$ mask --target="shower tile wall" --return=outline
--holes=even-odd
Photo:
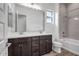
[[[68,11],[69,15],[68,13],[69,17],[68,15],[69,19],[69,38],[76,39],[78,39],[79,41],[79,4],[75,3],[71,4],[70,3],[68,7]]]
[[[59,35],[61,39],[63,36],[67,37],[68,35],[68,25],[67,12],[67,8],[65,4],[59,4],[60,8],[59,6]],[[64,35],[63,33],[64,31]]]

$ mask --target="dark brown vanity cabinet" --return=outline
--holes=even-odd
[[[11,44],[11,45],[8,49],[8,55],[11,56],[30,56],[31,54],[31,38],[19,38],[15,39],[16,38],[13,39],[9,39],[8,42],[13,44]]]
[[[18,38],[8,39],[8,42],[11,43],[12,43],[10,47],[8,49],[8,55],[11,56],[36,56],[43,55],[51,51],[52,51],[52,35],[42,35],[44,36],[40,36],[26,37]]]

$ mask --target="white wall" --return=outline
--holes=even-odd
[[[38,3],[38,4],[45,13],[45,32],[52,33],[54,30],[54,24],[48,23],[46,21],[46,11],[49,10],[54,10],[55,12],[56,4],[52,3]]]
[[[8,47],[6,46],[7,40],[8,42],[7,37],[7,28],[8,30],[7,25],[8,25],[7,22],[7,14],[8,8],[7,10],[8,6],[6,3],[5,5],[2,3],[0,3],[0,7],[4,8],[2,9],[2,12],[0,9],[0,23],[3,23],[4,26],[0,27],[3,28],[1,27],[5,28],[3,30],[3,38],[2,39],[4,40],[0,41],[0,56],[3,55],[1,56],[6,55],[7,57],[8,53]],[[1,31],[0,34],[2,34]],[[1,40],[1,36],[0,38]],[[5,6],[6,7],[4,7],[4,6]]]
[[[52,33],[53,38],[52,36],[53,40],[58,40],[59,42],[59,4],[57,3],[44,3],[42,4],[43,3],[37,5],[41,5],[39,6],[43,9],[42,10],[46,12],[48,10],[54,10],[55,12],[55,23],[53,24],[49,23],[51,24],[46,23],[46,17],[45,20],[45,32],[50,33]]]

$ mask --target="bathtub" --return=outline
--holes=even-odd
[[[75,54],[79,55],[79,40],[67,38],[63,38],[65,39],[62,39],[63,47],[61,47]]]

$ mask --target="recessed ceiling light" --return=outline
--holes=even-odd
[[[75,17],[74,20],[79,20],[79,18]]]

